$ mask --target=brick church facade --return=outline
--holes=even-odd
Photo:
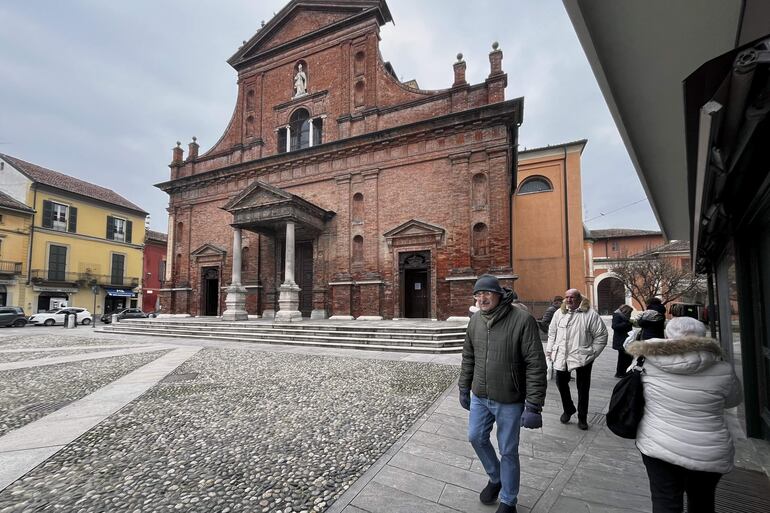
[[[522,121],[523,98],[504,100],[507,77],[502,68],[503,53],[495,44],[489,56],[489,74],[483,83],[470,85],[465,79],[465,64],[458,54],[452,87],[437,91],[420,90],[414,82],[401,83],[389,63],[383,62],[378,48],[380,27],[392,19],[385,0],[292,0],[228,60],[238,73],[238,94],[233,116],[220,140],[203,155],[194,139],[186,156],[178,143],[173,152],[170,180],[157,185],[170,196],[167,275],[160,297],[163,312],[196,315],[260,315],[291,319],[299,315],[314,318],[446,318],[467,313],[475,277],[488,271],[500,277],[505,286],[513,286],[514,269],[512,213],[516,174],[518,128]]]

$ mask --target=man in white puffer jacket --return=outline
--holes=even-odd
[[[722,475],[733,470],[734,446],[724,418],[724,409],[737,406],[742,401],[742,389],[731,364],[722,360],[721,346],[713,339],[705,338],[707,328],[699,321],[689,317],[677,317],[670,320],[665,330],[667,338],[634,342],[625,350],[632,355],[645,357],[643,378],[645,409],[637,434],[636,444],[642,455],[649,477],[654,513],[683,512],[683,493],[687,493],[688,511],[703,513],[714,512],[714,495],[717,484]]]
[[[546,356],[552,360],[556,376],[557,387],[560,393],[563,409],[560,421],[565,424],[569,422],[572,415],[578,412],[578,427],[582,430],[588,430],[587,417],[592,367],[594,361],[606,346],[608,335],[607,328],[596,311],[590,308],[589,302],[577,289],[571,289],[565,292],[565,300],[560,309],[555,312],[549,326]],[[576,370],[576,381],[578,396],[577,409],[573,402],[569,386],[571,370]]]

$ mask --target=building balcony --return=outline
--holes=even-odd
[[[22,271],[22,263],[10,261],[0,260],[0,274],[5,275],[21,275]]]
[[[51,284],[70,284],[82,287],[99,286],[128,287],[133,288],[139,286],[140,281],[140,277],[135,277],[115,275],[102,275],[90,273],[81,273],[67,272],[55,270],[37,269],[33,269],[30,273],[30,279],[32,283],[44,285]]]

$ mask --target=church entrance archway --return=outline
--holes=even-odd
[[[597,288],[598,304],[597,308],[600,315],[611,315],[618,307],[626,302],[625,288],[623,284],[618,278],[610,277],[604,279],[598,284]]]
[[[201,282],[202,286],[202,302],[201,313],[205,316],[215,316],[219,315],[219,267],[204,267],[202,270]]]
[[[405,318],[431,318],[430,305],[430,251],[425,251],[415,252],[399,253],[399,261],[400,277],[402,296],[402,309]]]

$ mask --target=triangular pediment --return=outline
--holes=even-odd
[[[190,254],[192,257],[211,256],[224,257],[227,251],[212,244],[208,243],[201,246]]]
[[[292,0],[267,23],[227,61],[236,68],[248,61],[270,50],[291,42],[305,40],[306,38],[344,24],[347,19],[352,21],[365,13],[375,15],[381,25],[392,20],[387,4],[384,0]]]
[[[292,195],[284,190],[269,185],[263,182],[256,181],[222,207],[224,210],[233,211],[249,208],[261,207],[284,202],[288,202],[292,200]]]
[[[405,237],[424,236],[428,235],[433,236],[443,236],[445,230],[441,227],[413,219],[385,233],[384,237],[391,239],[394,238]]]

